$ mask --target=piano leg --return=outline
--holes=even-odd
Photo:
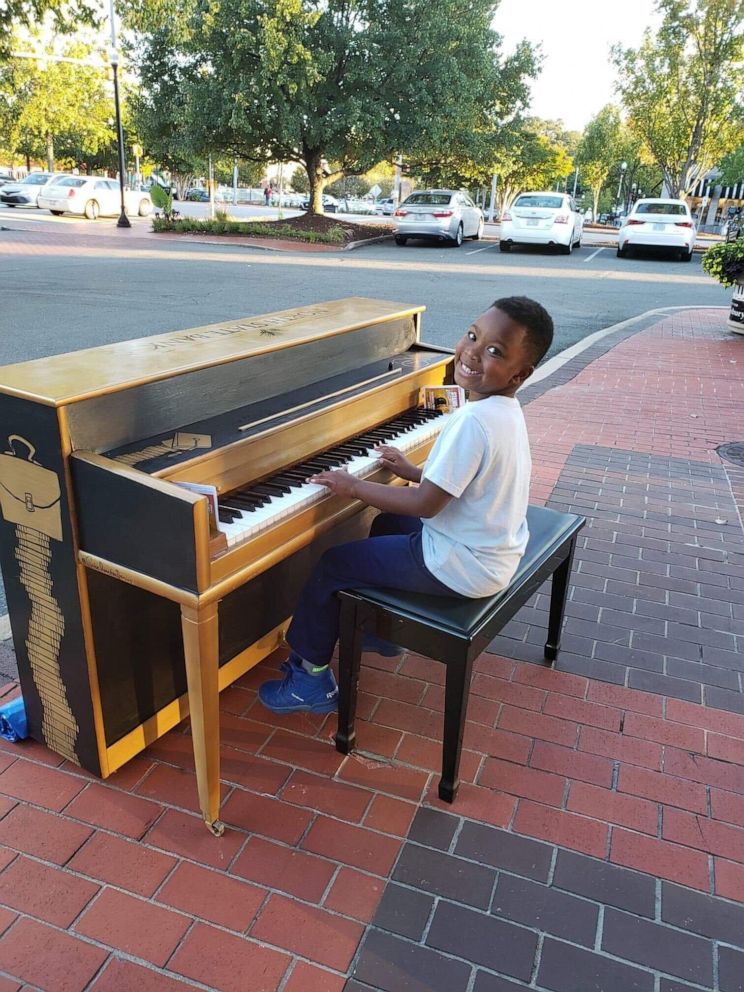
[[[219,819],[220,788],[219,769],[218,637],[218,605],[215,603],[200,609],[181,605],[181,612],[192,736],[200,807],[207,828],[216,836],[221,836],[225,826]]]

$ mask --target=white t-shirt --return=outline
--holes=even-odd
[[[438,579],[460,594],[475,598],[496,594],[508,585],[516,570],[527,543],[528,533],[526,518],[531,470],[531,458],[526,425],[520,404],[515,397],[491,396],[466,404],[449,416],[427,459],[422,476],[455,497],[438,514],[423,521],[422,543],[425,565]]]

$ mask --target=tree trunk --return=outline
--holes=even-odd
[[[305,166],[309,183],[309,199],[308,214],[322,215],[324,213],[322,197],[323,190],[327,182],[327,178],[322,167],[322,156],[319,150],[307,150],[305,156]]]
[[[47,168],[48,172],[54,172],[54,139],[52,134],[49,130],[46,135]]]

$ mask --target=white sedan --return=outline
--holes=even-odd
[[[500,251],[509,252],[513,245],[521,244],[557,247],[565,254],[570,254],[573,248],[581,245],[584,218],[570,195],[561,192],[537,191],[520,194],[509,208],[502,215],[500,227]]]
[[[618,234],[617,257],[627,257],[634,248],[662,248],[676,250],[682,260],[691,262],[696,236],[696,228],[688,205],[684,200],[678,199],[647,198],[636,201],[630,213],[624,218]]]
[[[120,214],[121,206],[120,186],[118,181],[99,177],[75,176],[67,176],[48,187],[39,196],[37,202],[38,207],[49,210],[54,216],[69,213],[83,216],[93,221],[99,216],[116,216]],[[125,190],[125,208],[127,213],[146,217],[152,212],[153,206],[149,193],[142,191]]]

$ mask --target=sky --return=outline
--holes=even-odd
[[[541,43],[544,59],[542,73],[532,85],[532,114],[542,118],[563,120],[567,129],[581,131],[593,116],[608,102],[616,101],[613,91],[615,71],[609,60],[610,45],[619,43],[626,47],[638,47],[646,26],[658,26],[659,18],[655,12],[653,0],[514,0],[502,0],[492,25],[503,37],[503,51],[509,52],[524,38],[533,43]]]

